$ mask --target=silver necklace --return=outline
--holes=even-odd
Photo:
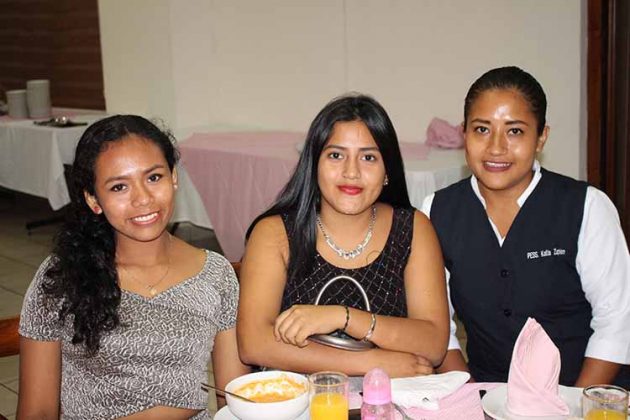
[[[345,260],[354,259],[362,253],[367,246],[372,236],[376,218],[376,206],[372,205],[372,211],[371,218],[365,239],[353,249],[348,251],[343,249],[335,244],[332,239],[325,230],[320,218],[319,214],[317,214],[316,221],[317,224],[322,233],[327,244],[337,255]]]
[[[128,276],[131,279],[140,285],[146,288],[151,297],[155,297],[158,293],[157,286],[165,279],[168,274],[170,270],[170,257],[168,263],[165,273],[160,277],[160,279],[152,284],[146,284],[137,279],[134,275],[131,274],[128,270],[121,266],[120,267]]]
[[[168,237],[169,239],[169,245],[167,267],[165,273],[160,277],[158,281],[157,281],[152,284],[148,284],[144,283],[139,280],[130,272],[126,268],[121,265],[117,265],[127,274],[127,276],[131,279],[138,284],[146,288],[151,297],[155,297],[158,293],[157,287],[167,276],[170,270],[171,260],[170,252],[171,244],[171,238],[170,233]]]

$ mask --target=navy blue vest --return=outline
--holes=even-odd
[[[561,356],[560,384],[573,385],[580,372],[587,343],[593,331],[590,327],[592,309],[585,297],[575,265],[576,261],[578,237],[582,221],[587,184],[542,169],[542,178],[517,215],[501,247],[491,226],[485,209],[475,194],[468,178],[437,192],[431,208],[431,219],[436,229],[441,245],[446,267],[450,273],[450,289],[452,303],[467,332],[467,351],[472,375],[477,381],[506,382],[514,343],[527,318],[532,316],[539,322],[559,349]]]

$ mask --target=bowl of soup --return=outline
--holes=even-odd
[[[233,414],[243,420],[293,420],[308,408],[308,378],[297,373],[282,371],[267,371],[248,374],[234,379],[227,384],[225,389],[230,392],[245,397],[255,402],[249,402],[226,394],[227,405]]]

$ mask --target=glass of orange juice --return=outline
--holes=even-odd
[[[345,374],[337,372],[320,372],[309,375],[309,381],[310,403],[310,420],[348,420],[348,378]]]
[[[612,385],[593,385],[583,389],[582,404],[582,409],[584,420],[626,420],[628,413],[628,391],[620,387]]]

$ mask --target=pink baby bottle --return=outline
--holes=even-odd
[[[363,402],[361,408],[361,420],[394,420],[394,410],[391,397],[391,384],[390,379],[385,371],[379,368],[374,368],[365,375],[363,381]]]

